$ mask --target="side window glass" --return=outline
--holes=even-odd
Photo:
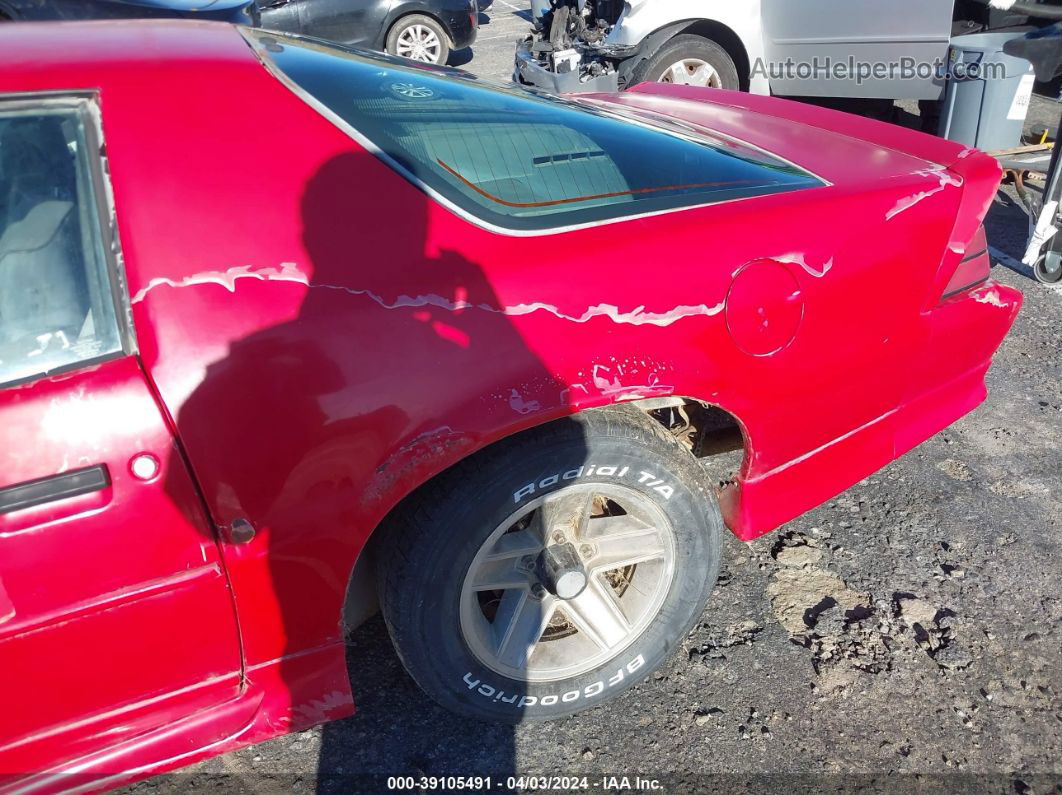
[[[101,238],[97,203],[89,165],[84,114],[74,103],[29,110],[0,110],[0,384],[32,377],[122,351],[122,340],[115,312],[114,295]]]

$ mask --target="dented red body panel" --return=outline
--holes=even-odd
[[[942,301],[945,289],[979,229],[1000,176],[995,162],[980,153],[902,129],[781,100],[660,84],[582,101],[623,105],[629,112],[673,116],[759,145],[823,177],[828,187],[680,211],[550,235],[514,237],[485,230],[429,199],[266,72],[237,30],[220,24],[31,25],[0,31],[0,96],[75,90],[97,92],[139,355],[75,377],[101,396],[122,389],[157,412],[148,424],[165,462],[152,516],[129,514],[116,480],[112,515],[187,544],[163,565],[131,535],[99,558],[90,538],[53,540],[54,522],[36,529],[39,544],[77,544],[78,555],[39,569],[36,592],[44,600],[65,579],[96,576],[74,565],[77,558],[116,577],[114,602],[84,606],[89,612],[124,607],[111,631],[135,639],[167,620],[174,656],[155,644],[114,657],[112,637],[85,635],[75,653],[82,661],[111,660],[92,669],[102,691],[123,699],[108,719],[97,704],[70,715],[61,671],[71,652],[61,635],[32,652],[39,668],[32,676],[21,634],[0,629],[0,666],[16,661],[30,680],[0,684],[8,717],[0,717],[0,767],[14,790],[100,789],[352,712],[341,630],[344,597],[352,571],[373,529],[402,498],[457,461],[516,431],[620,400],[677,395],[719,406],[739,420],[747,446],[740,477],[721,496],[728,525],[739,539],[753,539],[836,495],[968,412],[985,397],[984,375],[1020,304],[1019,293],[990,281]],[[146,601],[141,582],[161,578],[168,594],[194,570],[203,584],[195,599]],[[44,379],[0,394],[0,413],[47,392],[66,393],[69,382]],[[1,457],[3,485],[41,476],[32,457]],[[225,544],[224,529],[244,517],[258,530],[250,544]],[[33,612],[0,571],[0,609]],[[131,669],[164,668],[139,696],[123,686]],[[47,727],[11,727],[9,714],[35,715],[53,709]],[[215,663],[189,654],[206,620]],[[12,430],[0,420],[0,449],[15,443]],[[118,445],[124,423],[120,412],[110,415]],[[0,557],[12,548],[0,522]],[[195,552],[195,566],[173,562]],[[185,612],[158,618],[178,603]]]

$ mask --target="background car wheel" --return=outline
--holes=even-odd
[[[386,39],[386,51],[391,54],[417,61],[440,65],[444,65],[449,57],[450,47],[448,35],[439,23],[428,16],[417,14],[401,17],[392,27]]]
[[[1048,271],[1047,254],[1042,254],[1037,260],[1033,267],[1034,276],[1037,281],[1047,284],[1053,284],[1062,281],[1062,268],[1058,268]]]
[[[700,36],[683,33],[669,40],[653,55],[639,66],[635,71],[631,85],[647,81],[666,82],[734,90],[740,90],[740,82],[734,61],[719,44]]]
[[[594,412],[522,434],[464,462],[420,491],[390,522],[377,554],[381,609],[401,661],[421,688],[444,707],[475,718],[513,723],[572,714],[608,701],[655,670],[684,638],[700,614],[718,573],[722,521],[701,469],[685,449],[644,413],[628,407]]]

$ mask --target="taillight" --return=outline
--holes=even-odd
[[[942,300],[953,296],[976,286],[989,278],[991,265],[988,252],[987,239],[983,224],[978,229],[970,243],[967,247],[962,259],[948,283],[943,293]]]

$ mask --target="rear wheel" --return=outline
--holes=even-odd
[[[631,85],[647,81],[672,83],[735,90],[740,90],[740,80],[733,60],[723,47],[713,41],[697,35],[683,34],[670,39],[653,55],[636,69]]]
[[[392,27],[388,34],[385,46],[388,53],[413,60],[440,65],[445,64],[449,56],[450,48],[448,35],[439,23],[430,17],[419,14],[413,14],[400,18]]]
[[[400,657],[413,678],[432,698],[451,710],[480,719],[508,722],[564,716],[601,704],[647,676],[667,658],[699,616],[718,571],[721,519],[696,462],[662,428],[635,408],[595,412],[522,435],[460,465],[434,483],[394,519],[379,560],[382,610]]]

